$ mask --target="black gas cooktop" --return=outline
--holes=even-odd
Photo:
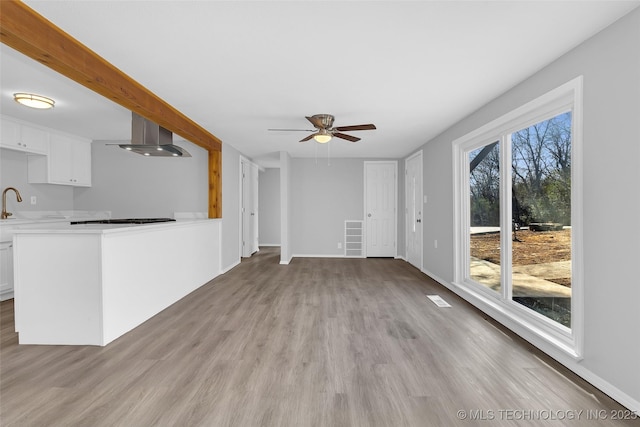
[[[175,221],[175,219],[169,218],[127,218],[123,219],[105,219],[97,220],[75,221],[70,222],[71,225],[86,224],[143,224],[158,223]]]

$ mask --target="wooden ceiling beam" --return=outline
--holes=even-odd
[[[211,159],[221,163],[222,144],[219,139],[180,112],[87,47],[20,1],[8,1],[2,0],[0,6],[0,41],[18,51],[99,94],[181,136],[210,152],[209,188],[209,217],[218,218],[222,217],[221,202],[221,164],[211,165]],[[211,156],[211,152],[218,152],[216,156]]]

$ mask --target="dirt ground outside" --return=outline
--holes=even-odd
[[[512,241],[512,261],[514,266],[527,265],[564,261],[571,261],[571,229],[564,229],[557,231],[540,231],[520,230],[515,233],[518,240]],[[487,233],[483,234],[472,234],[470,240],[471,256],[488,261],[495,264],[500,264],[500,233]],[[549,280],[567,287],[571,287],[571,277],[566,278],[555,278]]]

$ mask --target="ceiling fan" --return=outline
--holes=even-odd
[[[355,137],[341,132],[348,131],[371,130],[376,130],[375,125],[371,124],[354,125],[346,126],[333,127],[334,116],[329,114],[318,114],[311,116],[306,116],[306,119],[316,128],[315,130],[301,129],[267,129],[271,131],[300,131],[315,132],[299,141],[304,142],[313,139],[319,143],[327,143],[334,137],[346,140],[352,142],[358,142],[361,138]]]

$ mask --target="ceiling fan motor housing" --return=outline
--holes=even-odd
[[[332,127],[333,125],[334,120],[334,116],[329,114],[317,114],[312,116],[313,119],[322,124],[322,126],[315,126],[319,129],[328,129]]]

